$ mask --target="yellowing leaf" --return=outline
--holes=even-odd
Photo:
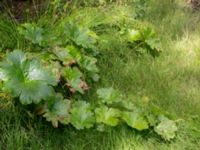
[[[167,119],[163,119],[154,129],[156,133],[160,135],[166,140],[170,140],[174,138],[176,134],[175,134],[178,129],[176,123],[173,121],[166,118]]]

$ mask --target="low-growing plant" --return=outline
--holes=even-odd
[[[22,51],[16,50],[8,54],[6,59],[0,64],[1,69],[0,76],[4,86],[4,90],[8,91],[12,97],[19,98],[20,103],[24,105],[35,103],[36,105],[35,109],[36,109],[38,114],[46,118],[46,120],[52,122],[54,127],[58,127],[59,123],[66,125],[70,123],[77,129],[91,128],[97,124],[100,124],[110,126],[118,126],[122,121],[132,128],[140,131],[148,129],[152,127],[155,129],[155,132],[162,136],[164,139],[169,140],[175,137],[175,133],[177,130],[177,126],[175,122],[169,119],[163,114],[158,111],[155,112],[150,109],[152,106],[148,105],[149,111],[148,110],[138,106],[130,107],[130,106],[120,93],[112,88],[102,88],[97,91],[98,99],[99,99],[98,104],[93,106],[89,103],[85,101],[81,100],[74,100],[68,96],[66,100],[61,93],[56,92],[56,86],[59,81],[52,74],[42,67],[40,62],[35,59],[27,59]],[[75,85],[77,80],[77,86],[74,87],[70,85],[73,90],[69,89],[73,93],[77,91],[81,93],[83,92],[79,82],[81,82],[81,75],[79,71],[78,76],[78,80],[77,75],[73,76],[73,71],[69,73],[67,77],[72,75],[71,80],[75,80]]]
[[[51,74],[44,69],[40,66],[40,62],[35,59],[30,60],[25,57],[24,53],[18,50],[16,50],[8,54],[6,59],[0,64],[1,68],[1,79],[3,82],[5,90],[9,91],[11,96],[18,98],[21,104],[26,105],[34,103],[36,104],[35,108],[38,114],[46,118],[46,120],[52,122],[53,127],[58,127],[59,123],[66,125],[70,123],[77,129],[90,128],[98,124],[110,126],[116,126],[123,122],[134,129],[141,131],[143,130],[150,129],[152,126],[155,130],[155,132],[162,136],[164,139],[169,140],[175,137],[175,132],[177,131],[177,127],[175,122],[169,119],[161,113],[146,110],[138,106],[135,106],[130,109],[130,108],[120,93],[112,88],[103,88],[98,90],[97,93],[99,101],[97,105],[93,106],[89,103],[85,101],[81,100],[74,100],[69,97],[66,100],[61,93],[56,92],[56,86],[59,81],[57,81],[55,76],[49,75]],[[76,91],[70,91],[73,93]],[[150,104],[148,107],[150,108]],[[76,75],[75,78],[76,81]]]
[[[112,88],[102,88],[97,90],[96,103],[90,103],[84,100],[84,95],[91,87],[90,83],[97,82],[100,78],[98,74],[99,70],[97,66],[97,47],[99,40],[99,36],[92,30],[87,27],[79,25],[69,20],[56,23],[57,28],[51,31],[45,31],[45,28],[34,23],[25,23],[18,26],[18,33],[27,41],[25,41],[30,47],[24,51],[20,50],[14,50],[7,55],[0,64],[0,77],[2,85],[2,89],[4,93],[8,93],[14,100],[24,105],[28,105],[32,104],[37,114],[45,118],[55,127],[59,127],[59,124],[67,125],[70,124],[79,130],[95,127],[101,131],[105,131],[107,126],[114,127],[121,124],[126,124],[130,127],[138,131],[149,130],[153,130],[167,140],[174,138],[177,130],[176,122],[170,119],[170,117],[151,104],[147,104],[142,106],[134,104],[133,101],[128,99],[118,91]],[[125,36],[121,35],[119,30],[117,33],[121,36],[125,37],[125,42],[137,49],[141,48],[149,51],[151,55],[156,56],[159,54],[159,43],[153,30],[149,28],[139,30],[133,29],[127,29]]]
[[[155,32],[150,28],[144,28],[146,29],[136,30],[134,29],[128,30],[128,41],[133,44],[136,49],[138,49],[139,54],[140,53],[144,53],[145,51],[149,52],[152,56],[159,56],[159,55],[161,51],[161,47],[159,39],[156,36]]]

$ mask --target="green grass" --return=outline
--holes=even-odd
[[[100,83],[94,87],[112,86],[119,90],[125,95],[131,97],[133,101],[139,101],[143,97],[148,97],[151,101],[172,114],[177,118],[184,119],[180,126],[176,139],[170,142],[165,142],[153,133],[143,132],[142,133],[134,131],[127,127],[123,126],[112,129],[105,133],[98,132],[94,130],[88,130],[78,131],[70,126],[57,129],[52,128],[49,123],[45,123],[45,121],[37,118],[30,119],[26,114],[21,114],[24,112],[13,107],[9,110],[5,109],[0,109],[0,149],[4,150],[15,150],[28,149],[35,150],[39,149],[50,150],[60,149],[73,150],[198,150],[200,146],[200,100],[200,96],[199,92],[200,88],[200,63],[199,59],[200,55],[200,24],[198,18],[199,12],[194,13],[187,9],[182,1],[165,0],[151,0],[151,6],[147,11],[145,16],[141,21],[145,24],[152,24],[162,40],[163,51],[160,57],[153,59],[150,55],[145,55],[138,58],[133,50],[123,45],[121,39],[115,37],[114,27],[107,29],[109,34],[106,38],[113,44],[100,46],[100,50],[101,54],[99,58],[99,63],[101,79]],[[101,19],[104,14],[97,12],[95,19],[96,23],[103,21]],[[92,100],[93,96],[93,92],[89,92],[88,96]],[[105,29],[97,29],[98,33],[106,30]],[[91,22],[85,22],[89,27]],[[112,18],[113,22],[119,18]],[[107,8],[101,8],[107,11],[110,6]],[[124,14],[122,10],[120,14]]]

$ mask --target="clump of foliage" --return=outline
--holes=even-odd
[[[1,80],[4,81],[4,85],[5,89],[9,91],[13,97],[19,97],[21,103],[24,104],[39,103],[42,99],[46,99],[47,98],[53,94],[53,90],[52,86],[54,86],[57,84],[56,79],[54,76],[50,75],[47,71],[42,68],[40,62],[39,62],[35,59],[31,60],[27,60],[22,51],[16,50],[8,55],[5,61],[1,62],[0,67],[1,65]]]
[[[128,41],[134,45],[139,53],[145,53],[145,51],[149,52],[152,56],[159,56],[161,49],[160,41],[159,40],[156,36],[155,32],[150,28],[146,28],[141,30],[136,30],[134,29],[128,30]]]
[[[70,124],[79,130],[95,127],[100,131],[104,131],[108,126],[113,127],[122,124],[126,124],[130,127],[138,131],[151,130],[160,135],[166,140],[174,139],[177,128],[176,122],[170,119],[168,115],[155,106],[149,103],[145,103],[141,105],[135,105],[132,101],[128,99],[118,91],[112,88],[101,88],[97,90],[96,103],[90,103],[84,100],[84,94],[90,89],[91,83],[99,81],[99,70],[97,66],[98,44],[102,42],[99,35],[88,27],[75,23],[75,21],[66,19],[56,23],[56,29],[46,31],[44,27],[40,26],[35,23],[24,23],[18,26],[18,34],[23,37],[28,48],[24,51],[20,50],[14,50],[7,54],[6,58],[0,63],[0,78],[2,83],[3,91],[16,101],[23,105],[32,105],[37,114],[45,118],[55,127],[59,127],[59,124],[67,125]],[[148,52],[153,56],[158,56],[160,51],[159,44],[154,31],[150,28],[140,29],[127,28],[122,35],[118,29],[117,35],[125,37],[125,42],[137,49],[143,49]],[[93,28],[104,26],[105,22],[100,22]],[[118,21],[115,27],[121,26]]]
[[[70,123],[77,129],[90,128],[97,124],[111,126],[115,126],[119,125],[123,120],[129,126],[135,129],[140,131],[148,129],[151,127],[154,127],[156,132],[160,135],[167,140],[169,140],[174,137],[177,130],[176,123],[173,121],[165,117],[162,120],[158,118],[164,114],[155,112],[147,111],[142,108],[131,105],[132,107],[124,100],[121,94],[112,88],[103,88],[98,90],[97,93],[99,100],[97,105],[93,106],[89,103],[85,101],[81,100],[65,99],[61,93],[56,92],[56,86],[59,81],[56,80],[56,76],[52,76],[53,73],[50,74],[46,69],[42,68],[39,62],[34,59],[30,60],[25,57],[23,51],[15,50],[7,55],[7,57],[1,64],[1,79],[3,82],[5,90],[9,91],[11,96],[18,98],[21,104],[26,105],[34,103],[36,104],[36,109],[39,115],[41,115],[47,119],[45,120],[52,122],[53,127],[58,127],[58,123],[66,125]],[[77,80],[75,75],[71,80]],[[78,86],[77,91],[82,88]],[[70,91],[73,93],[76,91]],[[78,75],[79,79],[81,77]]]

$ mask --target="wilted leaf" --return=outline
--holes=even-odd
[[[69,68],[67,68],[63,69],[63,74],[62,72],[63,78],[64,76],[67,81],[67,85],[72,88],[73,89],[71,89],[73,93],[77,91],[83,94],[85,89],[88,89],[84,87],[87,87],[87,84],[82,80],[83,76],[79,69],[74,67],[74,68],[67,67]]]

